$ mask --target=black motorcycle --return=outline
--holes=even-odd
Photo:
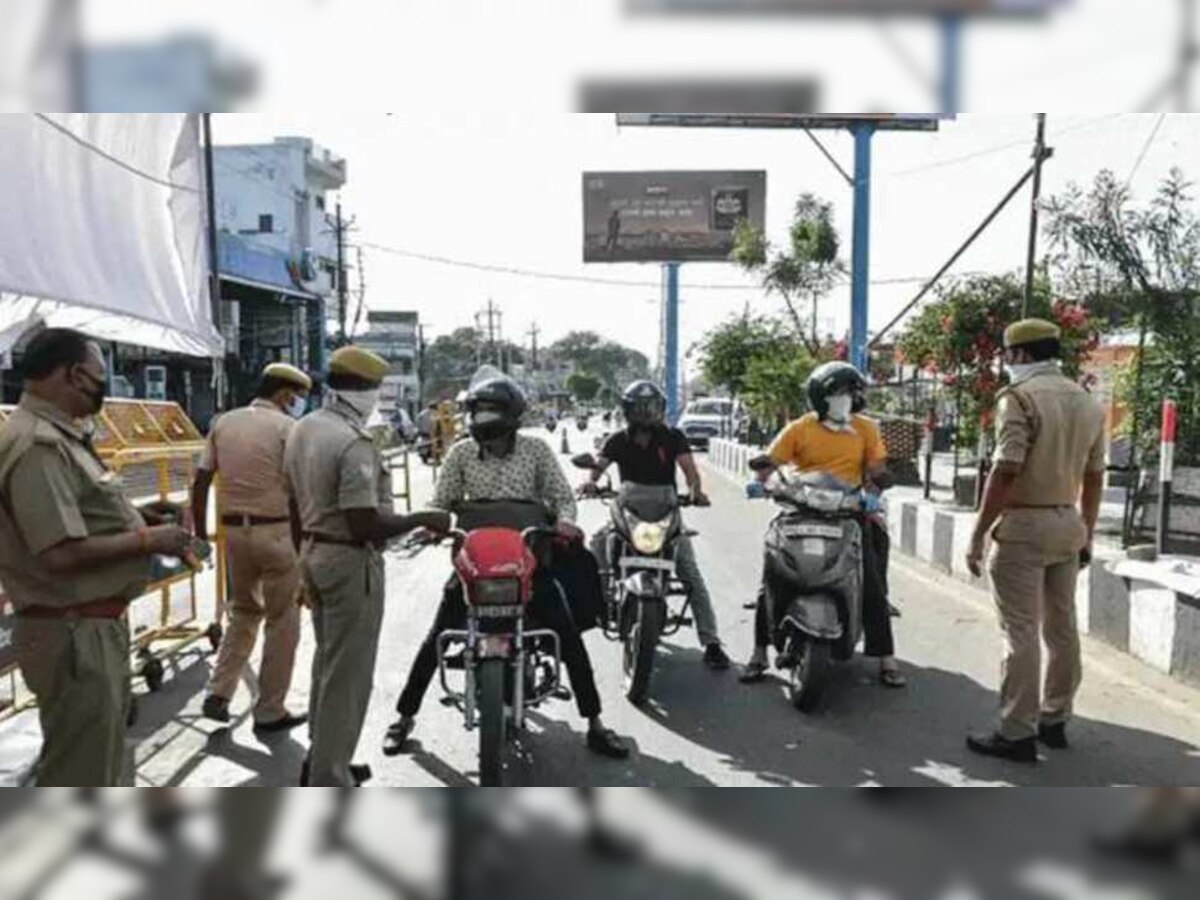
[[[642,705],[648,697],[657,647],[661,638],[671,636],[692,621],[687,615],[690,605],[690,587],[677,577],[675,551],[680,536],[697,534],[684,529],[680,509],[694,504],[690,495],[679,495],[673,487],[624,484],[616,491],[607,478],[593,491],[580,495],[604,501],[610,509],[611,529],[598,533],[593,540],[593,549],[601,564],[608,612],[602,628],[606,637],[622,641],[626,696],[633,705]],[[571,459],[576,468],[594,471],[596,463],[591,454],[582,454]],[[672,604],[680,604],[674,612]]]

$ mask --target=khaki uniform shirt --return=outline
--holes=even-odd
[[[306,416],[297,423],[288,436],[284,457],[284,469],[291,493],[297,503],[304,532],[317,534],[348,541],[352,539],[344,510],[375,507],[390,515],[393,507],[389,474],[369,432],[343,404],[336,402]]]
[[[54,574],[37,558],[42,552],[67,540],[131,532],[146,525],[140,514],[124,495],[121,479],[96,456],[78,423],[53,405],[26,392],[17,411],[0,430],[0,580],[18,610],[30,606],[68,607],[101,599],[138,597],[149,582],[150,563],[147,557],[119,561],[69,575]]]
[[[1012,500],[1013,506],[1073,506],[1079,502],[1084,473],[1104,471],[1105,465],[1104,413],[1101,406],[1080,386],[1057,370],[1037,374],[1002,392],[999,399],[997,420],[998,440],[994,459],[996,463],[1009,463],[1019,468]]]
[[[288,494],[283,472],[284,443],[296,422],[271,402],[257,398],[250,405],[219,416],[213,421],[199,467],[219,474],[217,485],[218,506],[221,516],[235,514],[282,518],[289,516]]]

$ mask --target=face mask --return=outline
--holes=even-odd
[[[1047,361],[1019,364],[1005,364],[1013,384],[1017,384],[1026,380],[1034,375],[1057,368],[1057,361]]]
[[[102,409],[105,397],[105,387],[102,383],[98,387],[94,386],[95,382],[89,374],[85,374],[81,380],[86,380],[89,384],[89,388],[77,387],[77,389],[89,399],[91,407],[89,414],[92,415],[98,414]]]
[[[827,401],[828,411],[827,418],[836,423],[846,423],[850,421],[853,401],[852,396],[843,394],[830,397]]]
[[[336,392],[337,396],[357,413],[363,421],[368,420],[377,407],[381,391],[377,389],[356,391],[340,390]]]
[[[503,414],[493,410],[480,410],[470,415],[469,423],[469,433],[478,442],[484,443],[497,440],[508,436],[512,430],[511,426]]]
[[[298,419],[303,416],[306,410],[307,404],[306,398],[300,395],[295,395],[293,398],[286,411],[289,416],[293,418]]]

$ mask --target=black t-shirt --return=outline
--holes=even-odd
[[[647,446],[643,447],[634,441],[628,430],[618,432],[609,437],[600,453],[604,458],[617,464],[621,481],[647,485],[676,485],[675,470],[678,457],[691,453],[690,447],[683,432],[675,428],[656,428],[651,431],[651,437]]]

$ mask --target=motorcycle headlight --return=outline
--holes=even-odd
[[[475,605],[484,606],[514,606],[520,604],[520,582],[514,579],[490,580],[477,581],[472,588],[472,598]]]
[[[642,554],[651,555],[659,553],[664,545],[670,520],[668,519],[656,523],[640,522],[632,529],[632,540],[635,548]]]

